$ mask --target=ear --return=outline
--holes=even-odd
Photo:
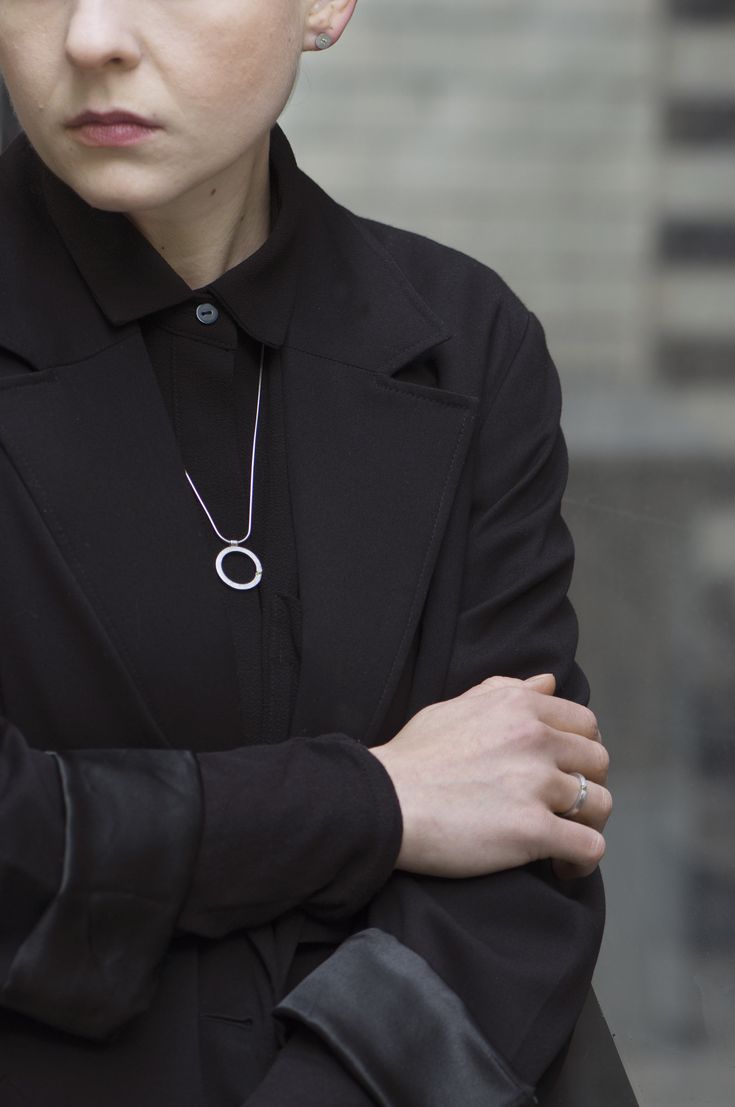
[[[350,20],[357,4],[357,0],[309,0],[306,16],[303,51],[313,51],[321,48],[316,41],[320,35],[327,35],[333,44],[338,41]]]

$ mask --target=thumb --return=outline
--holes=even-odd
[[[553,695],[556,689],[556,680],[554,675],[550,673],[546,673],[533,676],[525,680],[524,684],[543,694]]]

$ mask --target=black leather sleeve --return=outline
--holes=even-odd
[[[24,797],[23,825],[11,822],[17,811],[17,800],[0,803],[3,846],[0,874],[5,908],[2,941],[6,970],[0,998],[1,1005],[63,1030],[92,1039],[104,1039],[148,1005],[155,986],[156,969],[169,944],[175,921],[188,887],[201,826],[201,790],[195,758],[187,752],[140,750],[45,754],[28,748],[17,731],[5,726],[2,737],[2,767],[15,795]],[[31,823],[49,858],[44,864],[38,847],[24,837]],[[51,878],[60,869],[59,889],[51,887]],[[61,805],[53,793],[60,785]]]
[[[532,1089],[522,1084],[483,1036],[456,992],[452,991],[421,957],[380,929],[367,929],[349,938],[325,964],[306,977],[276,1009],[281,1016],[295,1018],[322,1038],[382,1107],[445,1107],[456,1102],[468,1107],[521,1107],[531,1101]]]

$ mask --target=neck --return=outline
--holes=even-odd
[[[270,217],[269,143],[267,136],[261,147],[250,155],[246,166],[236,165],[163,208],[130,213],[129,218],[167,262],[193,290],[204,287],[259,249],[268,237]]]

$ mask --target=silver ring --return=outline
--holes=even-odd
[[[578,794],[574,803],[568,810],[561,813],[561,817],[566,818],[576,815],[584,805],[588,797],[589,784],[587,778],[581,773],[575,772],[569,775],[576,777],[579,783],[579,789]]]

